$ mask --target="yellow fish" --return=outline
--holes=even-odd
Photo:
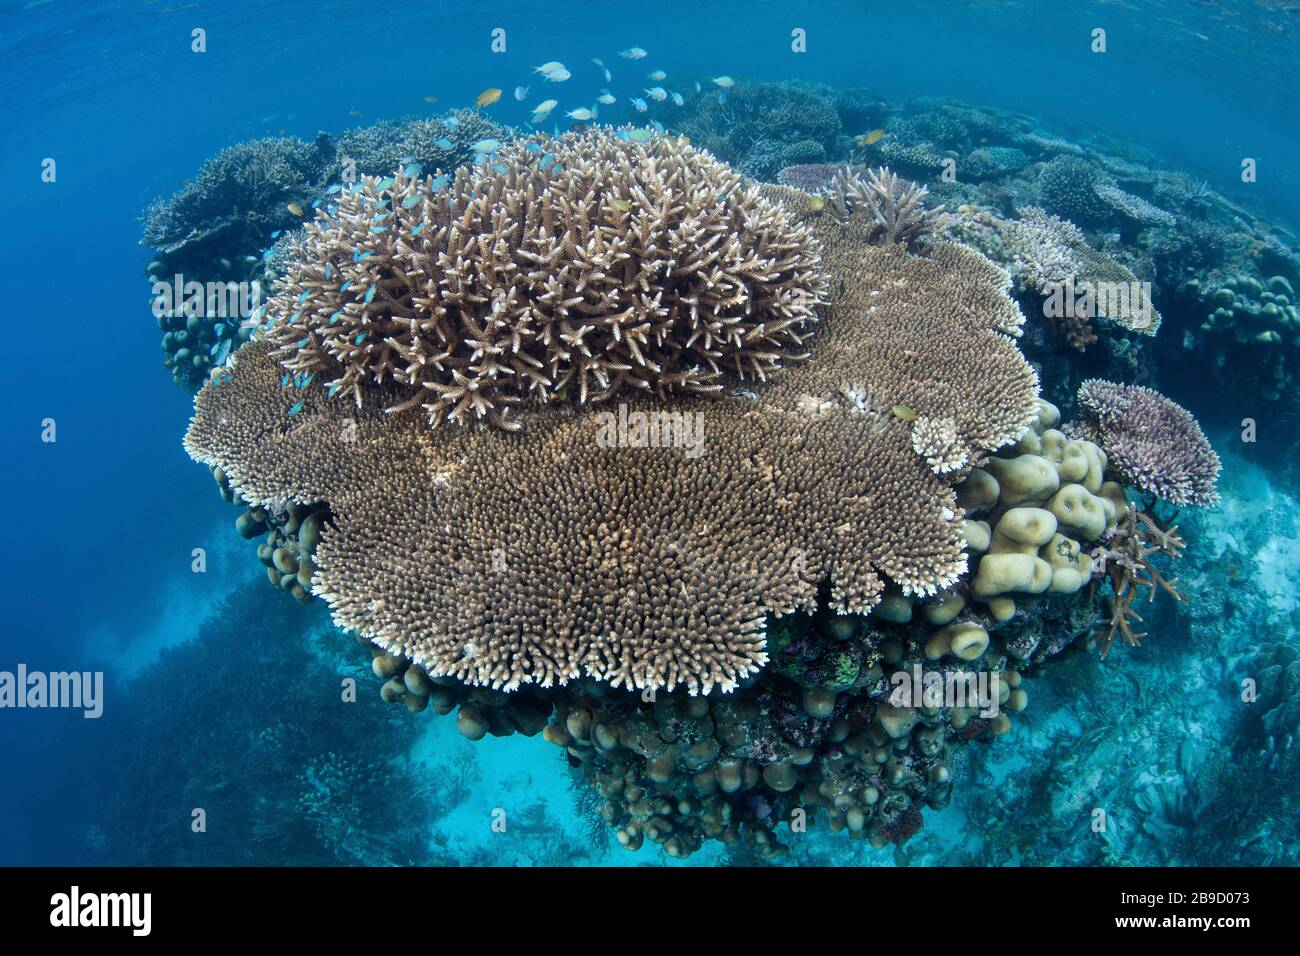
[[[423,98],[424,102],[431,104],[438,102],[438,97],[433,95],[429,95],[424,97]]]
[[[821,196],[814,195],[810,199],[809,205],[811,211],[818,212],[823,211],[826,205],[826,200]]]
[[[882,128],[878,128],[869,132],[862,137],[862,143],[865,145],[873,145],[878,142],[883,138],[885,133]]]
[[[500,99],[503,91],[499,88],[488,88],[478,95],[476,101],[476,105],[481,108],[494,104]]]
[[[354,108],[348,112],[348,115],[352,117],[357,117],[361,115],[361,111]]]
[[[620,198],[614,198],[610,200],[610,206],[620,212],[628,212],[631,208],[631,204],[628,200]]]
[[[287,204],[286,208],[293,214],[296,216],[304,216],[304,210],[300,204],[291,202]]]
[[[909,406],[901,404],[895,404],[891,409],[893,413],[900,421],[911,422],[916,420],[918,416],[917,412]]]

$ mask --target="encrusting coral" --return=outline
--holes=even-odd
[[[812,235],[708,154],[665,137],[634,144],[610,130],[593,130],[502,149],[495,161],[460,168],[453,177],[367,177],[307,229],[306,250],[265,310],[274,353],[292,374],[323,375],[329,388],[362,401],[363,388],[394,384],[405,390],[389,411],[421,404],[432,423],[489,420],[504,427],[517,427],[510,410],[523,402],[546,403],[567,395],[580,403],[606,400],[634,389],[657,395],[721,392],[724,374],[761,381],[784,361],[802,358],[826,287]]]
[[[1122,482],[1176,505],[1212,506],[1220,499],[1216,487],[1221,462],[1193,416],[1184,408],[1152,389],[1091,379],[1080,385],[1077,398],[1082,417],[1079,432],[1096,440],[1109,456],[1111,467]]]

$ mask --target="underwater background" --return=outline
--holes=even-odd
[[[4,580],[0,670],[103,670],[104,716],[88,721],[75,710],[0,710],[0,864],[675,865],[654,846],[629,855],[615,841],[558,750],[520,735],[469,742],[451,721],[383,703],[351,636],[339,632],[320,601],[302,607],[268,586],[247,542],[231,531],[236,514],[180,445],[194,405],[171,379],[151,312],[147,268],[157,253],[141,243],[141,215],[193,179],[205,160],[234,144],[272,135],[314,141],[318,135],[472,107],[485,88],[502,89],[492,122],[524,128],[545,86],[534,66],[562,60],[572,71],[543,130],[568,129],[563,112],[590,105],[607,86],[618,101],[601,121],[647,123],[678,131],[672,100],[629,111],[626,97],[643,97],[650,69],[664,69],[667,89],[680,76],[697,129],[691,138],[755,178],[775,181],[780,168],[851,161],[905,163],[906,150],[880,154],[957,101],[998,119],[1025,159],[980,181],[982,193],[945,196],[937,176],[911,171],[951,212],[980,198],[1005,207],[1044,202],[1026,143],[1048,164],[1078,153],[1169,217],[1135,206],[1124,219],[1089,231],[1095,243],[1154,285],[1165,325],[1137,357],[1103,340],[1084,352],[1055,338],[1029,307],[1026,354],[1068,394],[1088,375],[1153,383],[1196,416],[1223,462],[1219,505],[1180,517],[1187,549],[1176,571],[1186,602],[1155,602],[1140,646],[1067,654],[1029,679],[1034,702],[1013,731],[956,765],[953,799],[911,839],[879,850],[841,835],[810,831],[783,862],[822,865],[1295,865],[1300,759],[1288,747],[1300,716],[1295,336],[1256,349],[1220,327],[1202,328],[1215,308],[1261,313],[1261,291],[1300,281],[1300,131],[1294,121],[1300,7],[1286,2],[0,3],[0,133],[9,262],[9,379],[3,397]],[[730,157],[699,138],[712,77],[730,76],[733,106],[761,92],[756,123],[787,98],[808,98],[838,124],[809,150],[759,156],[749,140]],[[345,712],[321,704],[343,676],[357,678],[359,702]],[[736,862],[721,844],[706,844],[686,865]],[[1106,806],[1112,827],[1098,840],[1085,808]],[[488,826],[493,808],[510,807],[504,835]],[[208,832],[190,832],[191,808],[207,810]],[[1256,679],[1260,699],[1243,706],[1242,679]],[[206,31],[206,52],[191,52],[191,30]],[[791,30],[806,30],[806,53],[792,51]],[[193,548],[205,549],[206,572],[191,571]],[[492,52],[492,30],[506,30],[506,52]],[[1091,50],[1094,28],[1105,28],[1108,49]],[[966,130],[962,154],[979,150],[979,134]],[[1242,181],[1243,158],[1256,160],[1257,179]],[[57,442],[41,441],[46,419],[57,422]],[[642,46],[649,56],[631,62],[618,51]],[[57,179],[41,178],[46,158],[57,161]]]

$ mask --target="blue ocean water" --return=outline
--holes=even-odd
[[[554,748],[518,735],[468,743],[450,720],[396,712],[380,702],[366,661],[318,603],[303,609],[269,588],[207,473],[180,446],[194,406],[163,366],[145,269],[156,254],[141,244],[140,217],[152,199],[172,195],[223,147],[264,136],[299,137],[470,106],[486,87],[505,91],[485,112],[495,122],[523,127],[547,83],[533,68],[552,59],[572,65],[555,114],[592,103],[605,86],[621,98],[644,95],[650,68],[693,79],[731,76],[738,85],[795,81],[865,90],[889,104],[936,96],[1025,115],[1064,140],[1129,142],[1278,230],[1300,228],[1300,133],[1294,121],[1300,7],[1284,2],[957,2],[790,3],[756,2],[382,3],[120,2],[40,0],[0,4],[0,164],[6,189],[10,361],[3,393],[4,500],[8,501],[0,669],[103,671],[104,716],[90,721],[73,710],[0,709],[0,863],[331,863],[661,864],[669,859],[653,846],[628,855],[608,838]],[[1252,674],[1258,643],[1296,645],[1295,391],[1208,388],[1196,362],[1182,362],[1171,289],[1158,386],[1199,418],[1223,460],[1222,505],[1184,520],[1189,549],[1179,577],[1194,597],[1191,608],[1163,606],[1145,623],[1151,639],[1099,661],[1083,653],[1039,676],[1027,725],[965,766],[966,790],[910,843],[883,851],[824,835],[797,848],[796,862],[884,865],[911,862],[1295,862],[1295,798],[1256,801],[1251,843],[1213,848],[1197,829],[1230,812],[1213,792],[1191,795],[1184,778],[1223,775],[1259,732],[1236,712],[1237,685]],[[1118,835],[1096,854],[1065,855],[1061,821],[1074,800],[1115,800]],[[357,678],[364,722],[350,725],[323,714],[310,681]],[[190,826],[197,793],[209,793],[210,830],[195,840]],[[520,824],[501,840],[487,821],[503,805]],[[371,789],[340,796],[325,782],[334,771]],[[289,755],[290,767],[252,766],[248,753]],[[726,862],[722,846],[708,844],[689,863]],[[1258,420],[1259,442],[1240,440],[1245,418]],[[1092,52],[1093,29],[1106,30],[1107,51]],[[193,548],[206,550],[206,572],[192,571]],[[1242,182],[1245,157],[1256,160],[1257,180]],[[1055,759],[1063,742],[1075,744],[1070,766]],[[635,45],[651,52],[638,62],[618,56]],[[792,50],[793,30],[806,31],[806,53]],[[270,732],[288,736],[280,751],[262,743]],[[192,30],[205,31],[206,51],[192,51]],[[493,51],[494,30],[505,30],[505,51]],[[666,106],[648,112],[674,128]],[[615,71],[606,83],[591,57]],[[1122,681],[1140,690],[1108,695]]]

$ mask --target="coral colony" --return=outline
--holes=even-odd
[[[1159,593],[1182,600],[1168,569],[1184,543],[1160,507],[1212,505],[1220,463],[1191,415],[1152,389],[1098,379],[1065,381],[1026,357],[1026,304],[1066,295],[1038,329],[1076,350],[1151,340],[1162,321],[1136,271],[1088,231],[1099,225],[1150,238],[1152,256],[1178,266],[1178,229],[1215,230],[1213,193],[1118,158],[1096,166],[1018,118],[940,102],[904,114],[863,93],[721,79],[709,95],[684,99],[677,131],[595,125],[556,136],[523,135],[470,112],[305,141],[265,140],[225,150],[179,195],[150,209],[146,229],[158,278],[219,261],[225,280],[263,279],[271,293],[239,330],[215,332],[202,316],[159,316],[170,366],[197,397],[184,448],[212,471],[273,584],[305,603],[319,597],[369,651],[384,701],[451,716],[467,739],[525,733],[560,749],[623,847],[655,843],[680,858],[715,840],[765,859],[784,852],[783,829],[801,814],[879,847],[907,842],[950,797],[962,748],[1005,735],[1029,703],[1028,670],[1053,664],[1069,644],[1137,643],[1138,608]],[[1231,275],[1179,288],[1207,300],[1204,335],[1226,348],[1271,349],[1270,389],[1289,382],[1296,343],[1289,280],[1248,274],[1234,261]],[[936,179],[953,154],[976,186]],[[1138,292],[1077,304],[1084,285]]]

